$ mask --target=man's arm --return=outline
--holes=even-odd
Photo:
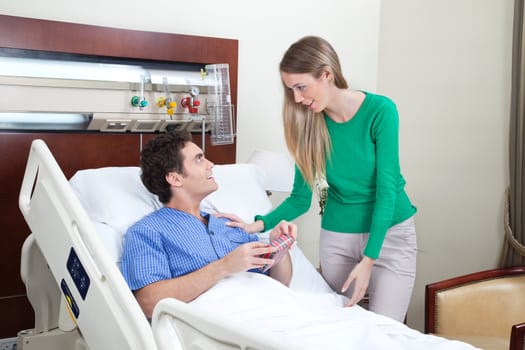
[[[274,248],[266,245],[260,242],[252,242],[241,245],[221,259],[215,261],[198,270],[182,276],[166,280],[155,282],[135,291],[135,296],[147,317],[151,318],[155,305],[163,298],[171,297],[186,302],[192,301],[210,288],[221,279],[234,273],[245,271],[255,268],[260,268],[264,265],[273,262],[269,259],[260,258],[260,255],[272,252]]]
[[[292,276],[292,268],[291,259],[288,251],[287,254],[282,258],[280,262],[274,265],[269,271],[269,275],[273,278],[285,285],[289,286]]]

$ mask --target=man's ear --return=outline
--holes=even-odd
[[[182,176],[179,174],[175,172],[171,172],[167,174],[165,178],[166,180],[171,186],[178,187],[182,186],[182,184],[181,180]]]

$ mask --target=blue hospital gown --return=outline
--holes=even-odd
[[[200,213],[208,218],[208,226],[204,225],[199,219],[188,213],[171,208],[164,207],[148,215],[130,227],[124,238],[121,266],[122,273],[131,290],[137,290],[152,283],[181,276],[197,270],[223,257],[242,244],[258,240],[258,236],[249,234],[239,228],[229,227],[224,224],[230,220],[224,218],[220,218],[204,213]]]

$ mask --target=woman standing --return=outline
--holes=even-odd
[[[348,306],[357,304],[368,290],[370,310],[401,321],[405,318],[415,279],[417,245],[413,216],[416,211],[404,190],[405,181],[400,172],[398,149],[398,116],[395,104],[387,97],[351,89],[343,76],[337,54],[330,44],[322,38],[310,36],[299,40],[288,49],[280,63],[280,72],[285,92],[283,121],[287,146],[296,163],[296,170],[292,193],[281,205],[267,215],[257,217],[254,223],[231,222],[250,232],[262,231],[274,227],[281,219],[292,220],[308,210],[317,183],[326,182],[328,186],[321,224],[320,251],[321,273],[332,288],[350,298]]]

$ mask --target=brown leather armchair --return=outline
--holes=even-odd
[[[497,349],[524,350],[525,324],[525,266],[514,267],[489,270],[457,277],[427,285],[425,293],[425,333],[431,333],[451,339],[457,339],[487,350]]]

